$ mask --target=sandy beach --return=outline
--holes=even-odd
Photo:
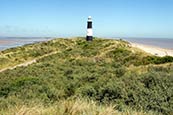
[[[160,56],[160,57],[167,56],[173,56],[173,48],[172,50],[170,49],[166,49],[154,46],[141,44],[137,43],[133,43],[131,42],[129,43],[133,46],[131,47],[135,47],[138,48],[144,51],[153,55]]]

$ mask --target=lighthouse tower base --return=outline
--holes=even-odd
[[[92,41],[93,37],[91,36],[86,36],[86,41]]]

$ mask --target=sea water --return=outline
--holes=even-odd
[[[5,49],[14,47],[21,46],[27,44],[35,43],[37,42],[46,41],[51,39],[53,38],[43,37],[0,37],[0,50],[5,50]],[[173,39],[163,38],[121,38],[121,39],[131,42],[142,44],[154,46],[162,48],[171,49],[173,49]]]
[[[52,39],[53,38],[43,37],[0,37],[0,50],[4,50],[10,48],[20,46],[27,44],[30,44],[38,42],[45,41]]]
[[[171,49],[173,50],[173,39],[168,38],[170,39],[166,38],[122,38],[122,39],[127,41],[141,44],[154,46],[162,48]]]

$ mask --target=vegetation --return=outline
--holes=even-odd
[[[147,54],[137,49],[131,47],[128,42],[121,40],[115,40],[95,38],[93,42],[88,42],[83,38],[76,38],[72,39],[56,39],[51,41],[39,43],[31,45],[27,45],[2,51],[0,56],[3,61],[0,66],[1,69],[43,56],[50,53],[57,52],[38,59],[36,63],[31,64],[26,67],[18,67],[12,70],[7,70],[0,73],[0,111],[4,114],[13,111],[17,111],[13,108],[24,106],[26,111],[41,105],[38,109],[38,111],[44,111],[43,114],[48,114],[52,112],[51,114],[64,114],[67,108],[67,114],[72,114],[71,109],[76,107],[75,111],[79,114],[98,114],[108,113],[117,114],[135,114],[135,112],[138,114],[169,114],[173,113],[173,57],[158,57]],[[68,107],[63,104],[68,103]],[[80,108],[78,106],[85,104]],[[81,100],[77,100],[79,96]],[[61,108],[59,108],[61,104]]]
[[[7,109],[9,110],[2,111],[1,115],[6,115],[10,113],[12,114],[23,115],[118,115],[126,115],[130,114],[137,115],[151,115],[155,113],[151,112],[139,112],[133,111],[130,109],[128,109],[128,111],[121,112],[114,109],[115,106],[109,105],[106,106],[100,105],[93,101],[90,100],[72,99],[68,100],[62,100],[57,103],[50,106],[44,107],[46,106],[36,104],[34,107],[22,106],[21,105],[10,108]]]

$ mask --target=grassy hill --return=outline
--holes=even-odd
[[[4,69],[4,71],[0,72],[0,114],[5,114],[12,113],[17,111],[22,113],[36,108],[44,114],[69,114],[73,115],[78,114],[105,114],[129,114],[169,114],[173,113],[173,57],[165,56],[167,57],[159,57],[153,56],[131,46],[128,42],[121,40],[116,40],[95,38],[92,42],[88,42],[83,38],[65,39],[61,38],[50,41],[27,45],[20,47],[8,49],[0,52],[0,70]],[[33,60],[37,61],[27,66],[17,67],[16,65],[24,63]],[[15,66],[13,69],[7,69]]]

